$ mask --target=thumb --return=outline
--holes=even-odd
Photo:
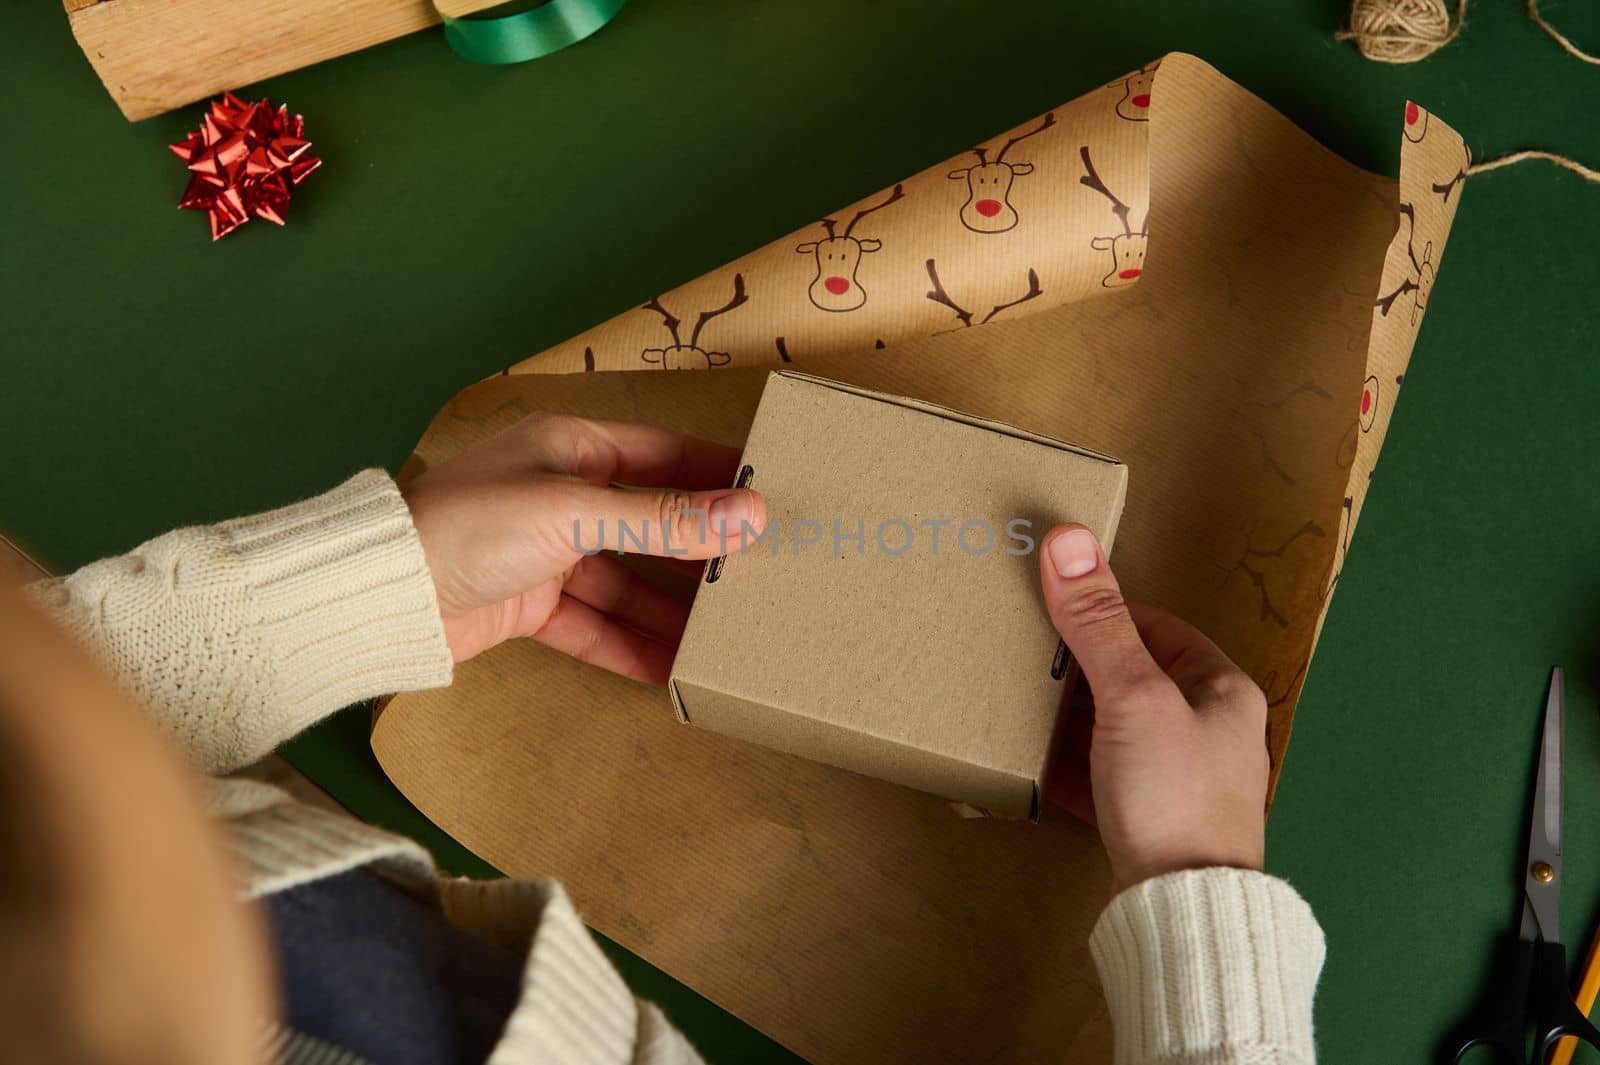
[[[573,484],[564,534],[571,537],[570,544],[583,554],[595,554],[601,550],[705,560],[739,550],[745,540],[760,534],[767,524],[765,500],[753,490],[732,488],[706,491]]]
[[[1089,682],[1099,707],[1114,704],[1139,685],[1166,679],[1143,643],[1116,580],[1093,534],[1081,524],[1057,526],[1045,535],[1040,556],[1044,598],[1051,620]]]

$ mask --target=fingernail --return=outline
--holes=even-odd
[[[748,492],[734,491],[713,500],[708,508],[707,515],[708,524],[713,533],[724,537],[738,535],[742,530],[744,524],[751,521],[754,509]]]
[[[1086,528],[1073,528],[1058,534],[1046,546],[1053,566],[1062,578],[1077,578],[1092,572],[1098,564],[1099,550],[1095,538]]]

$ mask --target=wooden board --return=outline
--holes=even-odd
[[[429,0],[215,0],[63,0],[72,32],[115,102],[130,121],[136,121],[246,85],[441,24],[439,14]],[[453,0],[445,6],[451,15],[465,15],[493,5],[498,0]]]

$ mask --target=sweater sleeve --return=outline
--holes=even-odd
[[[1099,919],[1089,943],[1105,992],[1114,1029],[1115,1065],[1312,1065],[1315,1058],[1312,1024],[1313,996],[1325,956],[1324,936],[1308,905],[1287,883],[1259,872],[1227,868],[1207,868],[1155,877],[1117,895]]]
[[[66,577],[37,583],[29,588],[32,598],[92,651],[204,768],[216,774],[251,763],[296,733],[345,705],[376,695],[448,685],[453,669],[429,571],[407,507],[389,475],[369,469],[323,495],[264,514],[166,533],[129,553],[90,564]]]
[[[493,943],[526,952],[522,994],[487,1065],[702,1065],[701,1057],[678,1029],[651,1003],[637,999],[576,912],[563,888],[554,881],[528,881],[447,879],[440,882],[442,907],[451,920]]]

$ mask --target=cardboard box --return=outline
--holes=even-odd
[[[1110,546],[1126,496],[1127,468],[1112,458],[1016,428],[926,403],[782,370],[769,376],[743,456],[741,480],[765,494],[770,522],[763,540],[707,567],[671,677],[670,692],[680,721],[964,802],[1000,817],[1037,818],[1042,779],[1061,700],[1066,657],[1043,606],[1037,576],[1038,537],[1060,521],[1081,521]]]

